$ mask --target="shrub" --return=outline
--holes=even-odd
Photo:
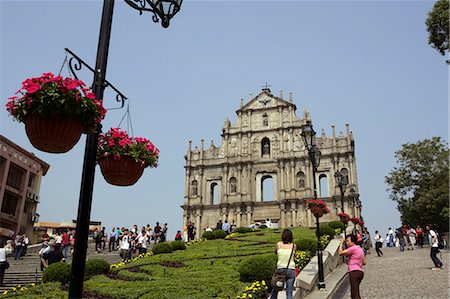
[[[202,238],[204,238],[208,240],[210,240],[214,239],[214,236],[212,231],[207,231],[203,234]]]
[[[320,226],[320,236],[327,235],[329,235],[331,239],[334,237],[334,229],[327,224],[324,224]]]
[[[54,263],[50,265],[44,270],[42,279],[44,283],[49,282],[58,282],[65,283],[69,282],[71,273],[71,265],[64,262],[57,262],[59,263]]]
[[[328,225],[335,230],[337,229],[341,229],[341,231],[344,230],[344,223],[343,223],[340,221],[331,221],[333,222],[329,222]]]
[[[182,250],[186,250],[186,246],[184,242],[182,241],[174,241],[170,243],[170,245],[172,249],[172,251]]]
[[[172,248],[168,243],[162,242],[157,244],[153,247],[152,251],[155,255],[158,254],[166,253],[170,253],[172,252]]]
[[[213,232],[214,239],[224,239],[227,235],[228,234],[224,231],[220,229],[218,229],[214,231]]]
[[[85,276],[90,276],[102,274],[106,274],[108,273],[110,268],[110,264],[105,260],[101,259],[89,259],[86,261],[85,272]]]
[[[301,239],[297,241],[296,240],[297,250],[302,251],[307,251],[312,253],[313,255],[317,250],[317,241],[309,239]]]
[[[276,268],[277,256],[274,254],[268,254],[262,255],[254,256],[243,261],[239,267],[238,271],[240,274],[240,280],[246,282],[251,282],[255,281],[260,280],[270,281],[273,274]]]
[[[240,233],[246,233],[254,231],[250,228],[244,227],[239,227],[237,228],[236,228],[235,232]]]

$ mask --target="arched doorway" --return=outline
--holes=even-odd
[[[262,177],[261,182],[261,201],[273,201],[275,200],[275,196],[274,181],[273,177],[269,175],[267,175]]]

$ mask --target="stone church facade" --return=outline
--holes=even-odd
[[[237,227],[250,225],[268,218],[279,227],[301,226],[313,226],[316,220],[306,206],[306,200],[313,198],[312,166],[301,136],[301,126],[312,119],[306,110],[301,119],[296,116],[296,108],[290,95],[288,100],[272,95],[270,89],[264,87],[262,92],[245,104],[241,101],[241,107],[237,111],[237,121],[233,124],[227,119],[222,130],[222,141],[220,147],[212,143],[207,150],[202,139],[200,146],[193,149],[190,140],[186,157],[185,188],[183,210],[183,222],[192,221],[198,230],[197,238],[202,235],[206,227],[214,227],[219,220],[235,223]],[[328,203],[331,213],[323,216],[320,220],[325,222],[339,219],[337,215],[341,210],[340,203],[341,196],[339,188],[335,182],[334,175],[337,170],[346,173],[348,182],[344,199],[344,210],[351,216],[360,216],[361,207],[357,181],[354,138],[347,123],[345,136],[341,133],[337,137],[333,125],[331,138],[325,135],[324,130],[316,135],[316,142],[322,154],[316,177],[318,197]],[[269,189],[274,190],[271,198],[266,194]]]

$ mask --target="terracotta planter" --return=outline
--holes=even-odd
[[[311,207],[310,209],[312,213],[315,217],[319,217],[319,218],[323,216],[323,208],[321,207],[314,206],[316,207]]]
[[[118,160],[114,160],[112,156],[105,157],[99,158],[98,162],[100,166],[102,175],[108,183],[118,186],[130,186],[136,183],[143,174],[144,168],[141,164],[137,162],[132,158],[128,156],[123,156]]]
[[[63,153],[67,152],[75,146],[79,140],[83,131],[83,126],[78,120],[70,119],[65,119],[61,117],[43,118],[38,115],[32,115],[28,117],[24,121],[26,133],[32,145],[39,150],[50,153]]]

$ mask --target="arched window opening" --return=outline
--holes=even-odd
[[[297,173],[298,187],[299,188],[305,188],[305,174],[301,171]]]
[[[275,199],[274,181],[272,177],[273,176],[263,176],[261,180],[261,201],[274,201]]]
[[[319,197],[328,197],[328,179],[326,175],[325,174],[321,174],[319,177],[319,184],[320,188]]]
[[[191,193],[193,196],[197,196],[198,194],[198,184],[197,180],[193,180],[191,185],[192,187]]]
[[[235,177],[231,177],[233,178],[230,178],[230,193],[236,193],[237,191],[237,179]]]
[[[265,113],[263,115],[263,125],[264,127],[268,127],[269,125],[268,115]]]
[[[262,139],[261,144],[261,151],[263,156],[266,155],[270,155],[270,142],[269,138],[266,137]]]
[[[212,183],[211,186],[211,192],[210,196],[211,198],[211,204],[218,204],[219,202],[218,197],[219,199],[219,187],[217,183]]]
[[[345,184],[348,185],[349,183],[349,179],[348,174],[349,174],[347,169],[346,168],[342,168],[341,171],[342,176],[343,174]]]

